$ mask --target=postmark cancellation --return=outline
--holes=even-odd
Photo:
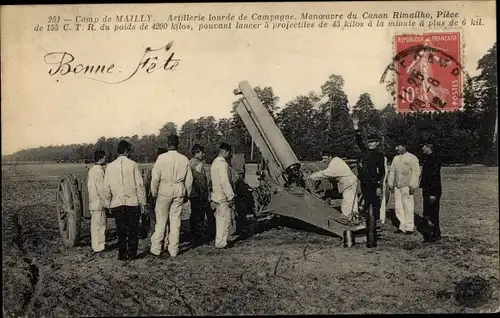
[[[399,32],[393,35],[393,57],[391,62],[386,68],[381,81],[392,81],[391,89],[393,89],[394,101],[397,111],[401,113],[407,113],[417,111],[452,111],[459,110],[463,105],[463,95],[464,83],[468,76],[464,68],[463,40],[462,33],[458,30],[444,30],[446,31],[420,32]]]

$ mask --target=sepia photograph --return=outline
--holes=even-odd
[[[488,0],[464,1],[408,1],[82,4],[50,5],[2,5],[0,9],[1,58],[2,222],[2,304],[4,317],[68,317],[185,316],[496,313],[500,310],[498,163],[498,103],[496,2]]]

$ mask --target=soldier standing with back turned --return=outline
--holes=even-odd
[[[422,170],[420,185],[422,189],[423,203],[423,216],[429,228],[429,230],[424,233],[424,242],[431,243],[438,241],[441,237],[439,214],[440,206],[440,201],[442,193],[441,176],[441,162],[439,158],[435,153],[435,144],[428,142],[423,145],[422,150],[424,154],[424,160]]]

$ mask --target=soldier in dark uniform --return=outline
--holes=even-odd
[[[427,229],[424,233],[424,241],[430,243],[438,241],[441,237],[439,215],[440,205],[440,201],[442,193],[441,176],[441,162],[439,157],[435,153],[435,145],[429,142],[428,142],[423,145],[422,149],[424,156],[420,185],[422,189],[423,201],[423,213],[424,219],[427,224]]]
[[[383,183],[385,175],[385,156],[378,148],[379,140],[378,136],[374,134],[369,135],[367,141],[367,146],[364,142],[358,126],[359,119],[355,118],[353,120],[354,125],[356,142],[362,153],[358,161],[357,167],[358,169],[358,178],[360,181],[361,190],[364,201],[363,208],[363,213],[366,218],[370,205],[373,206],[376,220],[379,220],[380,216],[380,211]]]
[[[196,247],[205,243],[213,236],[215,220],[209,204],[209,188],[210,178],[206,169],[203,161],[205,154],[204,147],[198,144],[194,144],[191,150],[192,156],[189,163],[193,176],[193,187],[189,198],[191,206],[190,224],[192,247]],[[208,227],[206,230],[203,228],[205,217],[207,217]]]

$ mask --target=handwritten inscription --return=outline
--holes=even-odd
[[[137,74],[141,72],[148,74],[161,70],[166,71],[174,71],[181,61],[179,58],[175,58],[175,53],[171,50],[174,42],[171,42],[166,45],[158,49],[146,48],[140,60],[128,76],[121,80],[117,81],[108,81],[98,77],[104,75],[110,75],[122,72],[116,68],[115,63],[107,64],[86,64],[80,63],[76,60],[75,55],[69,52],[50,52],[44,56],[45,63],[52,66],[47,73],[51,76],[65,76],[82,74],[90,79],[110,84],[118,84],[129,80]]]

